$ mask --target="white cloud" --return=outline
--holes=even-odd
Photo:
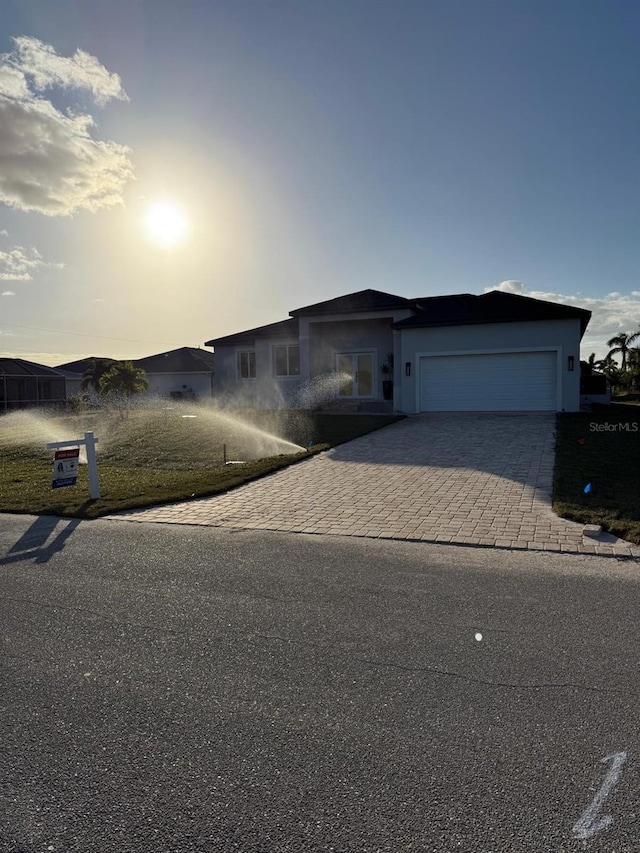
[[[9,234],[8,231],[6,229],[2,229],[1,231],[0,229],[0,236],[7,236],[8,238]]]
[[[609,350],[606,341],[621,332],[631,333],[638,330],[640,323],[640,291],[635,290],[625,295],[616,291],[609,293],[602,297],[584,297],[580,295],[567,295],[551,291],[527,290],[520,281],[505,281],[495,287],[485,288],[485,292],[496,290],[514,293],[545,301],[556,302],[591,311],[592,315],[582,343],[582,352],[595,352],[598,357],[604,357]]]
[[[46,262],[34,247],[27,249],[21,246],[16,246],[8,251],[0,251],[0,281],[29,281],[33,279],[33,272],[42,268],[62,269],[65,264]],[[16,295],[9,291],[2,295]]]
[[[521,294],[523,290],[523,286],[522,282],[515,280],[508,280],[504,281],[497,286],[492,288],[485,289],[485,293],[491,290],[499,290],[505,292],[517,294]]]
[[[79,210],[95,210],[121,203],[124,186],[134,175],[127,147],[114,142],[95,139],[92,135],[94,121],[91,115],[64,112],[38,93],[56,86],[88,92],[96,104],[104,104],[111,98],[128,99],[118,76],[107,71],[94,56],[79,50],[71,57],[58,56],[53,47],[28,37],[14,38],[16,48],[12,53],[0,55],[0,201],[12,207],[26,211],[37,211],[46,215],[69,215]]]
[[[14,53],[8,55],[9,68],[18,70],[22,75],[32,79],[33,88],[39,91],[58,85],[66,88],[83,89],[91,92],[95,101],[101,105],[113,98],[128,100],[118,75],[107,71],[100,63],[97,58],[79,49],[72,57],[64,57],[57,55],[53,47],[31,37],[22,36],[13,39],[16,47]]]
[[[28,87],[24,73],[17,69],[7,64],[7,58],[11,54],[2,54],[0,57],[0,92],[7,97],[18,99],[24,98],[26,99],[33,96]]]
[[[1,293],[1,296],[5,297],[9,297],[17,295],[12,291],[5,291]]]

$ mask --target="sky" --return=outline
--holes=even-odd
[[[407,297],[503,290],[586,308],[594,313],[581,352],[605,356],[609,337],[640,327],[640,50],[640,4],[635,0],[305,0],[146,0],[3,0],[0,36],[0,354],[55,365],[88,355],[135,359],[287,318],[290,310],[369,287]]]

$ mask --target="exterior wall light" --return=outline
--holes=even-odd
[[[411,373],[411,362],[407,361],[405,364],[405,375],[410,377]]]
[[[575,361],[574,356],[568,356],[568,371],[574,371],[574,363]]]

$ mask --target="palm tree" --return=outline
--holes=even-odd
[[[640,337],[640,330],[634,334],[620,333],[612,338],[607,342],[607,346],[612,347],[607,357],[611,357],[620,353],[622,362],[621,367],[624,372],[626,369],[628,356],[631,344]]]
[[[610,352],[605,358],[598,361],[594,363],[595,368],[600,372],[606,374],[614,370],[618,370],[618,365],[613,357]]]
[[[148,389],[148,382],[144,370],[135,367],[131,361],[114,362],[108,371],[103,374],[99,381],[99,390],[103,393],[127,398],[135,394],[142,393]]]
[[[628,357],[628,369],[640,369],[640,347],[634,347],[629,350]]]
[[[595,367],[598,372],[605,375],[612,390],[622,384],[621,379],[623,373],[616,362],[611,353],[609,353],[605,358],[599,361],[595,362]]]
[[[629,351],[628,360],[629,385],[631,389],[636,392],[640,392],[640,347],[634,347]]]
[[[590,375],[597,370],[596,355],[595,353],[591,353],[587,362]]]
[[[98,392],[100,388],[100,382],[102,378],[111,368],[115,362],[112,358],[91,358],[88,359],[86,368],[82,376],[81,387],[84,392],[90,389]]]

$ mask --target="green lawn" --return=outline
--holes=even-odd
[[[608,532],[640,545],[640,412],[634,413],[614,406],[589,413],[566,413],[558,416],[556,458],[554,481],[554,510],[563,517],[585,523],[602,525]],[[585,493],[584,489],[590,482],[592,491]]]
[[[397,416],[373,415],[342,415],[292,411],[240,413],[240,420],[231,413],[217,413],[205,406],[177,406],[171,408],[132,412],[124,420],[115,413],[96,412],[74,417],[41,418],[34,411],[0,417],[0,511],[94,518],[123,509],[139,507],[219,493],[305,458],[309,455],[397,421]],[[610,532],[640,545],[640,415],[614,407],[591,413],[571,413],[558,416],[553,508],[559,515],[579,522],[601,524]],[[86,466],[81,466],[77,487],[51,490],[51,451],[46,451],[46,442],[81,436],[84,429],[93,429],[99,440],[98,453],[102,497],[96,501],[89,500]],[[241,460],[243,464],[224,465],[225,451],[227,460]],[[583,491],[588,482],[592,485],[589,495]],[[290,443],[279,442],[274,435]]]
[[[75,416],[44,417],[33,410],[0,417],[0,511],[94,518],[120,510],[214,494],[231,488],[306,458],[311,453],[318,452],[394,422],[399,417],[382,415],[339,415],[294,411],[241,413],[237,415],[205,406],[176,404],[172,407],[131,411],[124,420],[116,413],[98,412]],[[86,465],[81,466],[77,486],[52,490],[51,451],[46,451],[46,444],[52,441],[81,437],[85,429],[92,429],[98,438],[98,459],[102,497],[95,502],[89,499]],[[227,460],[241,460],[242,464],[224,465],[225,455]]]

